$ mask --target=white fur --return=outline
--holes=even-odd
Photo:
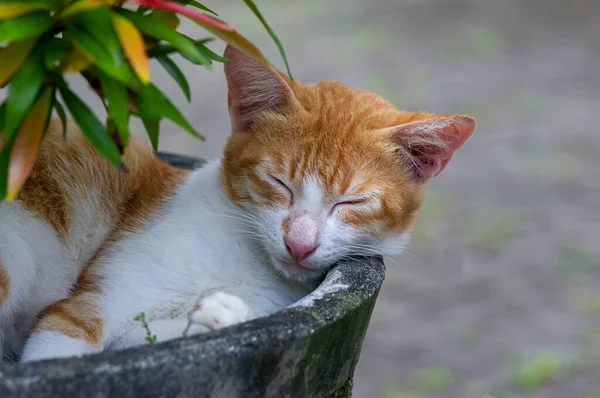
[[[353,253],[353,244],[370,244],[374,249],[390,249],[398,243],[392,240],[377,242],[341,222],[332,210],[332,203],[324,203],[322,191],[314,178],[307,180],[292,209],[258,206],[241,209],[232,204],[223,191],[219,178],[220,161],[214,161],[190,175],[171,200],[162,215],[149,222],[142,231],[128,234],[101,257],[95,266],[102,279],[102,294],[97,297],[103,324],[100,346],[94,347],[54,332],[34,333],[26,344],[21,359],[30,360],[88,353],[107,348],[121,348],[145,343],[145,330],[134,318],[141,312],[145,312],[150,328],[160,341],[181,337],[186,329],[188,335],[204,332],[275,312],[297,301],[313,288],[315,279],[342,257]],[[66,245],[61,242],[53,229],[15,204],[0,203],[0,262],[7,269],[11,279],[11,298],[0,311],[0,329],[5,335],[6,347],[18,354],[23,338],[27,335],[36,314],[45,306],[66,297],[87,258],[101,242],[109,223],[105,220],[98,222],[94,210],[85,208],[94,204],[89,195],[75,215],[81,232],[91,242],[89,247]],[[281,221],[291,213],[304,211],[311,213],[311,231],[320,233],[320,247],[301,264],[308,269],[291,271],[282,267],[279,260],[290,260],[285,248]],[[24,322],[16,322],[17,315],[23,318]],[[100,231],[92,232],[100,223]]]
[[[293,204],[290,209],[285,210],[277,207],[262,207],[250,209],[265,225],[261,235],[262,239],[262,244],[266,247],[268,256],[275,267],[291,280],[306,281],[320,276],[325,272],[336,262],[349,255],[396,255],[402,251],[408,239],[408,234],[393,235],[382,239],[364,233],[342,222],[334,208],[337,202],[326,202],[323,196],[323,190],[316,176],[308,176],[303,182],[302,190],[298,191],[294,190]],[[314,271],[310,272],[291,268],[285,264],[290,262],[289,255],[284,244],[285,237],[281,227],[284,219],[290,216],[290,232],[294,238],[307,242],[312,242],[316,234],[318,238],[318,247],[310,256],[300,262],[304,267]],[[357,204],[358,207],[370,208],[382,205],[375,190],[371,195],[370,201],[365,203]],[[278,176],[285,185],[292,187],[292,181],[285,181],[285,173]],[[344,201],[348,198],[339,198],[339,201]],[[277,183],[273,186],[278,188]]]
[[[18,353],[21,349],[25,336],[33,326],[36,314],[48,305],[67,297],[79,273],[80,265],[68,258],[66,249],[61,243],[54,229],[31,214],[25,211],[15,203],[0,203],[0,264],[10,276],[10,293],[7,300],[0,308],[0,329],[4,335],[4,343],[0,348],[0,363],[6,348],[7,353]]]
[[[58,332],[50,331],[43,331],[33,335],[27,342],[27,347],[28,351],[24,354],[22,360],[26,361],[34,359],[37,360],[57,358],[62,358],[74,356],[79,356],[93,353],[98,351],[98,348],[93,346],[82,340],[72,338],[64,335]]]
[[[200,300],[194,309],[190,312],[186,318],[165,319],[148,322],[148,326],[151,336],[155,336],[157,341],[164,341],[204,333],[243,322],[252,318],[252,310],[243,300],[236,296],[222,292],[216,292]],[[133,328],[117,342],[113,343],[113,348],[124,348],[147,343],[148,333],[145,328]]]

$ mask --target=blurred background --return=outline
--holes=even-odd
[[[410,398],[432,397],[467,398],[600,398],[600,154],[600,0],[256,0],[286,48],[295,78],[307,83],[329,78],[379,93],[400,108],[445,113],[470,113],[478,118],[477,134],[461,149],[441,176],[430,184],[427,199],[416,226],[413,239],[404,256],[387,261],[388,272],[364,345],[355,380],[355,397]],[[171,124],[163,124],[160,149],[206,157],[218,157],[229,132],[225,81],[219,64],[212,73],[181,61],[193,85],[193,105],[187,104],[178,87],[157,67],[152,68],[161,86],[208,139],[203,144]],[[238,0],[207,0],[206,4],[259,46],[278,68],[284,67],[274,45],[250,11]],[[202,33],[190,25],[185,28],[196,38]],[[83,97],[100,109],[93,93]],[[144,135],[142,125],[135,125],[134,132]],[[79,94],[88,90],[80,81]],[[222,52],[221,43],[211,47]]]

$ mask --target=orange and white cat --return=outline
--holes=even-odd
[[[129,172],[119,171],[100,158],[72,125],[66,144],[59,135],[60,125],[53,121],[30,179],[14,203],[0,203],[0,335],[5,352],[28,361],[96,352],[108,348],[121,348],[144,343],[145,331],[133,318],[145,311],[151,331],[162,341],[215,329],[278,311],[307,294],[317,280],[341,258],[355,254],[396,255],[402,251],[411,225],[422,200],[424,183],[442,171],[456,150],[472,135],[476,124],[470,116],[401,111],[374,94],[329,81],[305,86],[261,65],[229,46],[224,55],[232,61],[225,66],[233,131],[222,157],[189,174],[161,162],[147,146],[133,142],[122,159]],[[194,319],[189,329],[188,313]]]

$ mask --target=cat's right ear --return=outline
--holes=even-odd
[[[229,45],[225,48],[224,57],[230,59],[230,63],[225,63],[225,74],[228,85],[228,104],[233,130],[237,132],[248,131],[256,120],[265,112],[272,112],[283,111],[295,104],[295,97],[284,76],[280,75],[274,68],[269,70],[233,46]]]

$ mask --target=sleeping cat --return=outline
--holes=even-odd
[[[373,93],[352,89],[337,82],[321,82],[310,86],[290,80],[276,70],[264,67],[230,46],[223,55],[232,61],[224,67],[229,89],[228,103],[233,129],[222,157],[193,172],[182,171],[160,161],[148,146],[132,142],[122,159],[129,172],[118,171],[98,156],[74,126],[69,126],[69,139],[64,143],[58,122],[52,123],[30,178],[14,203],[0,203],[0,335],[5,354],[16,355],[27,361],[91,353],[108,348],[122,348],[145,343],[145,331],[133,318],[145,311],[151,330],[159,341],[200,333],[273,313],[300,299],[314,287],[314,283],[341,258],[354,254],[400,254],[423,196],[424,183],[442,171],[456,150],[472,135],[476,124],[470,116],[401,111]]]

